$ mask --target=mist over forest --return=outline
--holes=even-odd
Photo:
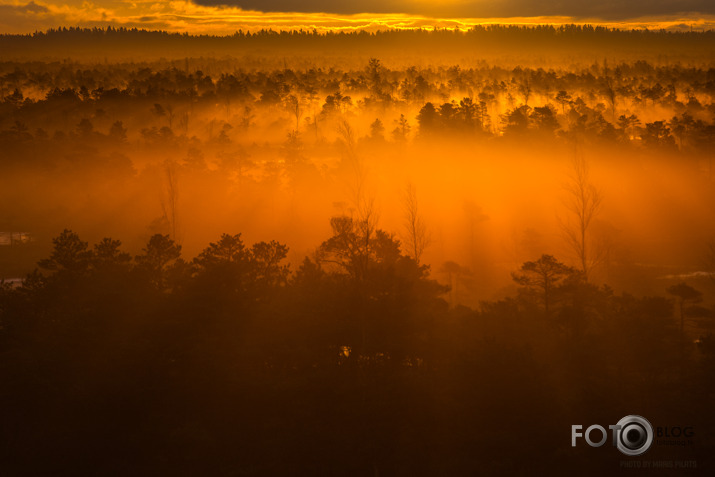
[[[619,471],[616,449],[569,448],[570,424],[613,423],[626,414],[641,414],[657,425],[695,426],[695,445],[651,448],[652,459],[699,462],[692,475],[712,466],[715,351],[715,40],[714,32],[618,31],[599,27],[491,27],[465,31],[392,31],[373,33],[262,32],[219,37],[119,29],[60,29],[32,35],[0,35],[0,371],[3,418],[0,475],[38,475],[447,475],[544,473],[597,475]],[[514,435],[522,430],[523,460],[513,459]]]

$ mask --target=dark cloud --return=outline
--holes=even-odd
[[[191,0],[196,4],[206,6],[224,6],[239,7],[243,9],[267,12],[291,12],[312,13],[321,12],[339,14],[372,13],[402,13],[447,18],[451,17],[472,18],[531,16],[570,16],[580,18],[595,18],[607,20],[615,20],[656,15],[671,15],[690,12],[706,14],[715,14],[715,0],[608,0],[604,1],[584,0],[505,0],[501,1],[487,0],[455,0],[443,2],[430,2],[423,0]]]
[[[0,33],[27,33],[32,31],[51,27],[56,25],[49,19],[49,8],[32,2],[22,5],[0,5]]]
[[[47,7],[37,4],[33,1],[32,1],[24,5],[0,5],[0,15],[14,15],[26,13],[45,13],[49,11]]]

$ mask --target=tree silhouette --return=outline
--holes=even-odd
[[[516,108],[502,116],[502,123],[504,126],[504,135],[522,135],[526,133],[530,126],[530,118],[532,109],[527,105],[523,105],[517,108]]]
[[[385,134],[385,128],[382,122],[378,117],[370,125],[370,139],[374,141],[384,141],[385,139],[384,132]]]
[[[250,260],[253,268],[252,275],[252,284],[268,289],[286,285],[289,273],[289,265],[281,263],[287,257],[288,247],[275,241],[269,242],[259,242],[253,245],[250,250]]]
[[[627,116],[622,114],[618,119],[618,123],[626,138],[630,139],[634,138],[638,129],[640,125],[640,121],[638,117],[634,115]]]
[[[92,259],[92,252],[89,248],[88,243],[81,240],[77,234],[66,228],[60,235],[52,240],[54,247],[49,258],[41,260],[37,264],[43,269],[56,272],[66,272],[72,274],[79,274],[86,273],[89,269]]]
[[[512,273],[512,279],[518,284],[522,286],[527,294],[537,296],[544,308],[545,316],[549,317],[554,305],[557,300],[556,293],[558,286],[566,279],[576,273],[574,269],[560,262],[550,255],[543,255],[536,261],[529,261],[524,263],[521,267],[519,272]]]
[[[178,174],[176,162],[172,160],[168,160],[164,162],[163,169],[165,181],[163,194],[161,198],[161,204],[163,217],[169,226],[170,235],[173,241],[177,239],[178,227],[178,197],[179,193],[178,180]]]
[[[295,120],[295,131],[299,131],[300,120],[304,113],[303,104],[302,100],[294,94],[291,94],[286,97],[285,102],[285,106],[288,111],[294,116]]]
[[[650,147],[667,148],[676,146],[674,140],[670,133],[670,129],[664,121],[655,121],[651,123],[646,123],[645,129],[641,135],[641,138],[646,146]]]
[[[131,255],[120,250],[121,245],[121,241],[108,238],[104,238],[98,243],[94,245],[92,257],[92,264],[95,269],[113,269],[119,267],[127,267],[131,261]]]
[[[362,237],[365,231],[350,216],[332,217],[330,223],[333,235],[319,247],[317,257],[319,263],[328,263],[336,265],[355,280],[360,281],[364,279],[370,252],[369,247],[370,238]]]
[[[591,233],[591,227],[594,219],[600,211],[603,198],[601,191],[591,182],[589,164],[583,156],[577,154],[572,161],[572,168],[567,182],[564,187],[566,192],[565,205],[572,215],[571,219],[561,223],[562,230],[568,245],[576,256],[586,281],[590,278],[593,268],[599,264],[603,257],[604,251],[595,246]]]
[[[212,307],[220,307],[224,305],[238,305],[265,299],[269,296],[272,290],[287,283],[289,268],[281,262],[286,258],[288,247],[274,241],[257,243],[247,249],[239,235],[222,234],[219,240],[211,243],[193,261],[196,268],[196,287],[203,301],[210,303]]]
[[[154,234],[149,240],[146,246],[142,251],[143,253],[135,257],[137,268],[143,278],[145,278],[157,291],[168,291],[170,288],[169,278],[171,267],[175,265],[179,262],[181,254],[181,246],[177,244],[168,235]]]
[[[427,102],[420,110],[417,117],[420,136],[427,136],[432,133],[434,133],[438,125],[439,115],[433,104],[431,102]]]
[[[541,134],[547,136],[552,136],[554,132],[559,128],[559,124],[556,118],[556,114],[551,107],[547,106],[542,107],[535,107],[530,115],[530,118],[536,131]]]
[[[408,253],[418,264],[425,249],[429,244],[430,240],[426,225],[420,213],[415,186],[409,182],[406,188],[404,199],[404,207],[405,219],[404,217],[405,238],[404,242]]]
[[[524,105],[528,106],[529,100],[531,96],[532,92],[532,84],[531,79],[528,75],[524,75],[520,82],[519,81],[518,87],[519,93],[523,96],[524,100]]]
[[[403,142],[406,141],[408,135],[411,128],[404,114],[401,114],[399,118],[395,122],[396,126],[392,133],[394,140]]]
[[[565,114],[565,107],[567,104],[571,104],[572,98],[570,94],[566,91],[564,90],[560,90],[557,95],[555,99],[556,99],[556,101],[562,105],[562,114]]]
[[[374,96],[378,97],[382,95],[382,81],[381,74],[383,68],[379,59],[375,58],[370,58],[366,70],[369,80],[369,86],[371,91]]]
[[[615,120],[616,111],[617,87],[614,83],[614,79],[610,76],[609,76],[607,67],[605,67],[603,79],[603,86],[602,86],[604,95],[606,96],[610,104],[612,112],[612,119]]]

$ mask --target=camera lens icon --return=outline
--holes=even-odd
[[[630,415],[621,419],[617,424],[620,428],[616,431],[617,433],[616,437],[617,447],[624,455],[635,456],[645,453],[650,447],[653,441],[653,429],[649,421],[640,416],[634,415]]]

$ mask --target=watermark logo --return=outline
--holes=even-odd
[[[618,448],[621,453],[630,456],[637,456],[646,452],[652,446],[654,434],[653,428],[648,420],[639,415],[630,415],[619,420],[617,424],[608,426],[612,434],[612,445]],[[608,434],[605,428],[599,425],[591,425],[582,433],[583,425],[572,425],[572,447],[577,446],[577,439],[583,437],[590,447],[600,447],[604,445],[608,439]]]
[[[626,455],[635,456],[645,453],[651,446],[653,442],[654,433],[650,422],[641,416],[634,415],[630,415],[621,419],[616,425],[614,440],[619,451]]]

